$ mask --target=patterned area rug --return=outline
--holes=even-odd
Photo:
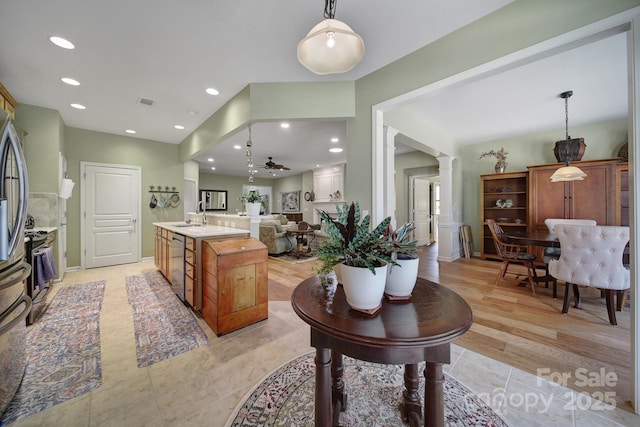
[[[227,423],[226,427],[247,426],[314,426],[314,397],[315,377],[314,352],[292,360],[271,374],[256,387],[237,408]],[[383,365],[360,361],[344,356],[344,377],[348,396],[347,411],[340,414],[340,422],[342,426],[404,426],[400,418],[399,403],[402,399],[403,381],[403,366],[391,365]],[[446,376],[444,387],[445,401],[445,425],[450,426],[507,426],[508,424],[469,390],[450,376]],[[420,386],[420,394],[424,397],[424,379]],[[420,365],[420,372],[424,371],[424,365]]]
[[[156,271],[126,277],[126,284],[129,303],[132,305],[136,343],[136,351],[138,367],[145,367],[207,344],[209,340],[198,324],[194,315],[176,296],[168,283],[160,273]]]
[[[106,281],[99,281],[85,284],[61,287],[38,321],[28,328],[27,339],[27,367],[20,387],[4,414],[0,425],[6,425],[16,420],[36,413],[60,403],[88,392],[100,386],[102,378],[101,365],[99,318]]]

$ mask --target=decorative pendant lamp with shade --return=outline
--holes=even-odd
[[[364,57],[365,49],[363,39],[344,22],[334,19],[337,0],[325,0],[324,20],[312,28],[303,40],[298,44],[297,55],[299,62],[312,72],[322,75],[348,72],[356,66]]]
[[[587,176],[580,168],[571,165],[571,160],[580,160],[583,154],[586,146],[583,138],[570,139],[568,128],[568,98],[573,95],[573,91],[567,91],[560,94],[560,97],[565,100],[565,116],[566,138],[564,141],[557,141],[554,149],[554,153],[558,161],[564,161],[565,165],[554,172],[550,178],[552,182],[560,182],[582,180]]]

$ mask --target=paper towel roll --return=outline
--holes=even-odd
[[[70,179],[66,178],[64,178],[61,184],[59,193],[59,197],[63,199],[67,199],[72,196],[72,191],[74,187],[75,183]]]

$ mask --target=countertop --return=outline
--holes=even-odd
[[[161,222],[153,223],[153,225],[163,228],[173,232],[194,238],[215,237],[235,235],[244,235],[249,236],[249,231],[244,229],[228,227],[219,225],[209,224],[204,225],[196,223],[192,223],[189,225],[182,221],[183,222]]]

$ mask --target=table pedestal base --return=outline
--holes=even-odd
[[[400,407],[403,420],[407,421],[412,427],[424,426],[429,427],[444,427],[444,396],[443,385],[445,380],[443,372],[443,363],[427,363],[424,371],[425,381],[424,411],[425,415],[423,418],[422,405],[418,394],[419,382],[419,373],[418,364],[405,364],[403,400]],[[315,426],[339,426],[339,414],[347,408],[348,397],[345,391],[345,385],[343,379],[344,368],[341,352],[324,348],[316,348]]]

